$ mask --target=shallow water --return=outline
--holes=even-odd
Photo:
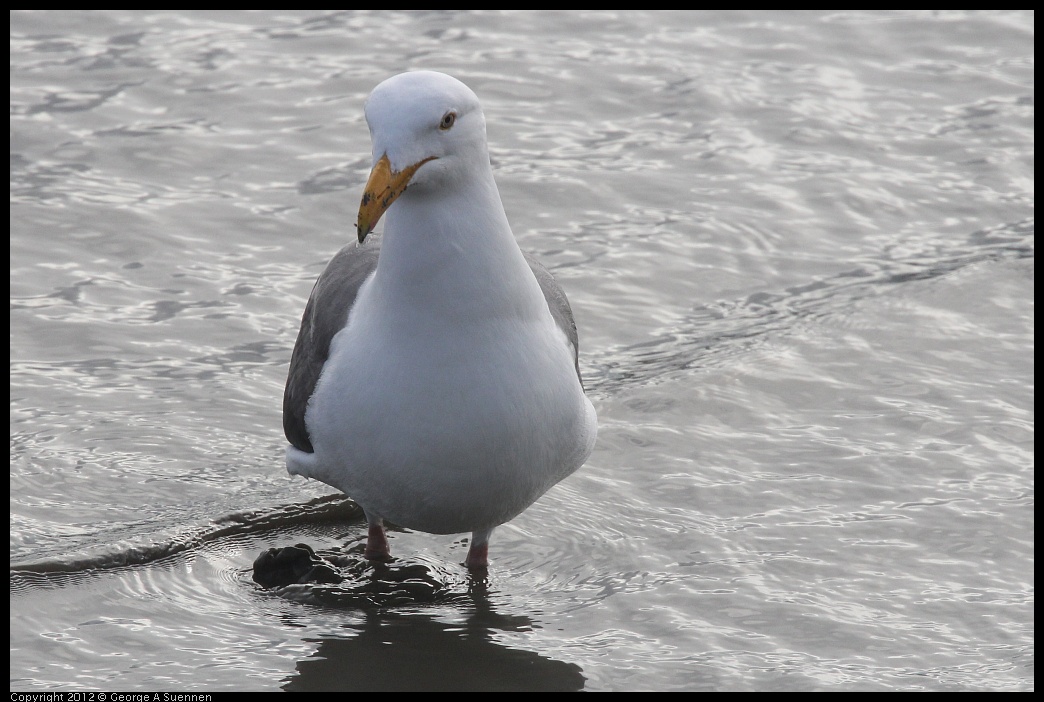
[[[729,690],[1028,690],[1033,688],[1033,276],[1033,12],[801,12],[602,13],[18,11],[11,14],[11,684],[12,690],[444,689]],[[251,581],[251,562],[266,548],[306,542],[322,552],[352,554],[366,532],[356,510],[321,484],[289,479],[282,464],[281,389],[305,298],[326,261],[349,237],[371,154],[361,102],[384,77],[411,68],[443,69],[467,82],[485,103],[495,173],[518,241],[549,264],[569,294],[580,330],[582,371],[600,418],[599,443],[587,465],[493,535],[489,577],[473,579],[462,566],[466,538],[393,531],[396,572],[426,596],[359,595],[332,587],[263,589]]]

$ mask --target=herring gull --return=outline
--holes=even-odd
[[[490,164],[483,111],[475,93],[456,78],[432,71],[412,71],[392,77],[377,85],[365,103],[365,113],[371,136],[373,165],[358,212],[357,240],[339,251],[318,279],[306,305],[287,380],[283,405],[287,471],[318,480],[346,493],[363,509],[369,526],[365,555],[372,560],[390,560],[384,519],[405,528],[437,534],[472,532],[465,564],[470,568],[486,567],[491,530],[520,514],[554,485],[578,469],[592,453],[597,431],[596,409],[585,395],[579,368],[577,330],[566,294],[545,267],[520,251],[508,222]],[[369,236],[383,215],[384,234]]]

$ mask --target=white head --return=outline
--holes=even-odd
[[[408,187],[423,190],[428,185],[451,186],[455,179],[462,180],[475,171],[476,163],[489,168],[484,116],[477,96],[465,84],[448,75],[431,71],[417,71],[396,75],[380,83],[371,93],[365,104],[365,112],[373,146],[373,168],[363,198],[358,224],[360,241],[369,233],[386,210]]]
[[[380,83],[371,93],[365,104],[365,112],[373,145],[373,165],[387,153],[393,172],[399,172],[427,157],[448,158],[461,151],[486,151],[485,119],[478,98],[465,84],[448,75],[431,71],[418,71],[396,75]]]

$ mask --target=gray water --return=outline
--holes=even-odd
[[[1030,12],[646,12],[606,13],[12,11],[11,16],[11,689],[21,691],[396,689],[775,690],[1033,690],[1034,13]],[[484,101],[495,173],[520,246],[539,255],[568,291],[580,329],[582,370],[600,418],[599,442],[588,464],[492,536],[488,578],[471,577],[462,566],[466,537],[391,531],[396,572],[415,574],[424,596],[390,597],[321,586],[264,590],[251,580],[251,562],[265,549],[302,542],[329,553],[350,552],[366,534],[356,509],[323,485],[286,476],[280,415],[282,386],[305,299],[324,263],[350,238],[371,152],[361,104],[383,78],[416,67],[443,70],[467,82]]]

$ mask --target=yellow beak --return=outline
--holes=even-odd
[[[366,184],[358,213],[357,227],[358,241],[362,243],[394,201],[405,191],[411,179],[420,166],[436,157],[428,157],[396,173],[392,172],[390,162],[386,154],[381,157],[373,168]]]

